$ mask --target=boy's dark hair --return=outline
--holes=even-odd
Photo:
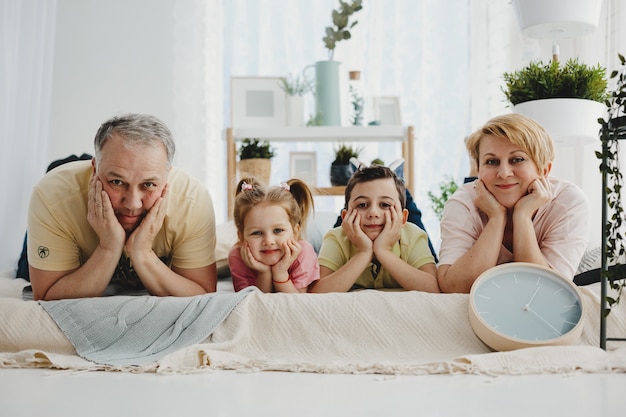
[[[406,199],[405,186],[403,180],[397,176],[392,170],[387,167],[376,165],[368,166],[362,166],[357,169],[351,177],[348,182],[345,189],[345,207],[347,210],[352,191],[356,184],[376,180],[389,178],[393,179],[397,190],[402,209],[406,209]]]

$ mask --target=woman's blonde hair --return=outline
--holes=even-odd
[[[554,158],[554,147],[552,139],[543,127],[533,120],[520,114],[507,114],[492,118],[483,126],[469,136],[466,140],[466,147],[470,157],[477,165],[478,170],[480,166],[479,155],[479,150],[481,139],[488,135],[492,135],[498,138],[505,139],[518,146],[528,155],[537,167],[539,171],[543,171]]]
[[[280,205],[286,212],[294,229],[299,225],[301,234],[306,230],[306,222],[310,213],[314,210],[314,202],[312,194],[306,183],[298,179],[291,179],[279,186],[264,186],[260,182],[253,178],[245,178],[240,180],[236,188],[233,218],[234,216],[234,223],[240,236],[243,234],[244,224],[244,220],[252,208],[258,204],[265,203]]]

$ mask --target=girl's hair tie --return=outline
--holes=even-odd
[[[288,183],[284,182],[281,182],[280,185],[280,187],[287,191],[290,191],[290,187]]]
[[[251,184],[249,184],[244,181],[241,185],[241,191],[251,191],[253,189],[253,185]]]

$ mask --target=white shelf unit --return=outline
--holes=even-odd
[[[406,187],[413,193],[412,183],[414,144],[414,126],[352,126],[346,127],[318,126],[311,127],[251,128],[230,128],[226,129],[227,153],[227,173],[228,217],[232,218],[234,191],[237,175],[237,157],[236,142],[252,137],[258,138],[271,142],[355,142],[359,141],[370,142],[402,142],[402,156],[405,161],[404,169]],[[343,195],[344,187],[320,187],[315,189],[315,193],[319,195]]]

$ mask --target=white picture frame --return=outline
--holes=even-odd
[[[311,187],[315,187],[317,174],[316,163],[316,152],[290,152],[290,178],[296,178],[300,179],[306,183]]]
[[[231,127],[236,128],[265,128],[282,127],[286,126],[286,93],[280,87],[280,77],[243,77],[233,76],[231,79]]]
[[[402,125],[400,107],[400,98],[396,96],[383,96],[381,97],[374,97],[374,103],[375,119],[382,125],[395,125],[397,126]]]

